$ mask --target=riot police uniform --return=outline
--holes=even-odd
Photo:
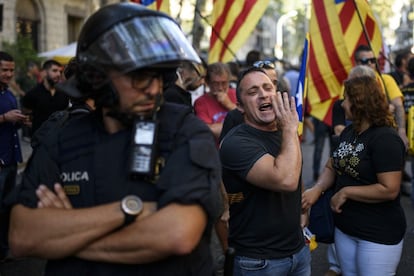
[[[155,113],[156,120],[159,124],[156,142],[157,145],[153,172],[149,175],[135,175],[130,173],[129,158],[131,151],[132,127],[126,122],[126,129],[110,134],[106,131],[102,119],[102,113],[95,112],[71,118],[60,127],[49,131],[48,138],[38,144],[26,168],[18,196],[18,203],[31,208],[36,208],[38,200],[36,190],[40,184],[46,184],[52,191],[54,183],[60,182],[74,209],[95,206],[117,201],[130,194],[138,195],[143,201],[156,201],[158,210],[172,203],[200,205],[207,215],[208,222],[200,241],[194,250],[189,255],[172,256],[152,263],[135,265],[89,261],[75,257],[70,257],[48,261],[45,275],[213,275],[213,268],[209,245],[211,231],[222,210],[222,201],[219,187],[221,176],[220,164],[213,136],[209,129],[186,108],[181,105],[164,102]],[[166,17],[156,12],[147,10],[130,3],[114,4],[94,18],[102,20],[110,14],[120,13],[120,17],[110,20],[120,20],[119,18],[131,17],[135,21],[137,15],[146,14],[155,17]],[[96,100],[98,112],[101,105],[116,106],[116,93],[107,88],[95,89],[90,96]],[[81,57],[82,47],[91,44],[90,38],[81,35],[77,56]],[[82,83],[83,76],[77,76],[80,90],[83,94],[88,84]],[[86,29],[97,23],[92,19],[92,23],[86,23]],[[115,22],[107,22],[106,29]],[[163,57],[167,63],[171,57]]]
[[[131,130],[127,130],[111,135],[106,134],[98,115],[93,113],[69,120],[62,129],[50,134],[59,136],[54,144],[49,138],[50,143],[39,145],[24,174],[24,179],[19,196],[19,203],[29,207],[35,208],[38,200],[35,191],[40,182],[52,187],[55,182],[61,182],[74,208],[90,207],[118,200],[128,194],[137,194],[145,201],[158,201],[158,209],[172,202],[187,204],[199,203],[209,216],[209,229],[221,211],[221,203],[217,197],[219,192],[214,180],[220,180],[219,161],[214,154],[215,146],[212,135],[208,128],[192,114],[187,113],[178,105],[165,103],[159,111],[160,124],[159,137],[159,155],[157,161],[159,173],[151,178],[141,177],[131,180],[127,165],[130,148]],[[125,265],[90,262],[75,258],[49,261],[46,275],[164,275],[163,271],[168,271],[167,275],[212,275],[212,267],[209,246],[210,231],[206,231],[197,249],[190,256],[176,257],[148,265]],[[209,175],[203,174],[204,170],[210,171]],[[178,130],[173,129],[178,125]]]

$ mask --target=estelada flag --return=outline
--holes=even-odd
[[[168,0],[130,0],[130,2],[138,3],[139,4],[144,5],[153,10],[155,10],[163,12],[170,15],[170,1]]]
[[[299,118],[299,122],[298,135],[301,136],[303,132],[304,112],[304,108],[303,101],[304,103],[304,98],[306,98],[307,88],[307,83],[306,76],[308,59],[309,45],[309,34],[307,34],[306,37],[304,44],[301,61],[301,65],[299,74],[298,83],[295,93],[295,97],[296,107],[298,114]]]
[[[240,49],[252,32],[268,6],[269,0],[213,0],[212,25],[212,34],[211,32],[208,60],[209,63],[218,62],[227,62],[232,60],[235,58],[234,54]]]
[[[313,0],[309,30],[310,34],[310,45],[308,67],[308,95],[307,100],[310,107],[310,114],[330,125],[332,124],[332,108],[333,104],[338,98],[342,89],[343,82],[347,77],[350,70],[354,66],[353,55],[355,50],[360,44],[370,45],[377,57],[382,46],[382,39],[379,27],[369,5],[366,0]]]

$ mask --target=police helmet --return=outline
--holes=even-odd
[[[163,69],[170,68],[176,68],[181,61],[189,61],[201,65],[201,60],[182,32],[178,24],[166,14],[148,9],[141,5],[128,2],[123,2],[105,6],[89,17],[82,29],[78,41],[76,57],[79,64],[77,75],[77,81],[80,87],[79,92],[83,97],[86,93],[93,98],[99,97],[98,93],[105,93],[110,90],[106,73],[108,69],[115,70],[123,74],[143,68],[152,67]]]

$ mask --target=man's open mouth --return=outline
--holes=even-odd
[[[260,112],[261,111],[272,110],[272,108],[273,108],[271,103],[263,103],[265,104],[261,104],[259,107]]]

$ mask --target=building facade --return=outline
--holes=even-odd
[[[80,30],[87,17],[102,6],[112,3],[119,2],[125,2],[130,0],[0,0],[0,51],[4,42],[11,43],[15,42],[20,34],[29,36],[33,44],[33,48],[39,53],[45,52],[66,46],[73,42],[77,41]],[[256,28],[240,50],[236,51],[236,58],[240,61],[244,61],[246,55],[250,50],[255,49],[261,51],[267,57],[272,57],[276,37],[275,28],[277,20],[280,16],[270,12],[270,14],[264,15]],[[193,1],[170,0],[172,17],[177,17],[177,9],[181,9],[180,5],[184,5],[183,10],[193,11],[192,5]],[[288,24],[281,30],[289,35],[289,39],[285,39],[285,49],[289,49],[298,48],[293,40],[292,31],[287,28]],[[211,29],[205,35],[203,50],[208,49],[209,37]],[[184,25],[183,29],[191,41],[191,29],[186,30]],[[284,57],[291,60],[291,55],[287,52]],[[187,14],[181,16],[190,18],[190,21],[192,17]],[[299,49],[301,49],[303,43],[301,38]],[[299,55],[299,53],[294,53],[294,55]],[[191,27],[193,22],[190,22]]]
[[[7,42],[11,43],[15,42],[19,34],[30,36],[35,50],[42,52],[55,49],[66,45],[77,40],[81,28],[86,18],[100,7],[107,4],[121,1],[87,0],[0,0],[0,50],[3,42]]]

